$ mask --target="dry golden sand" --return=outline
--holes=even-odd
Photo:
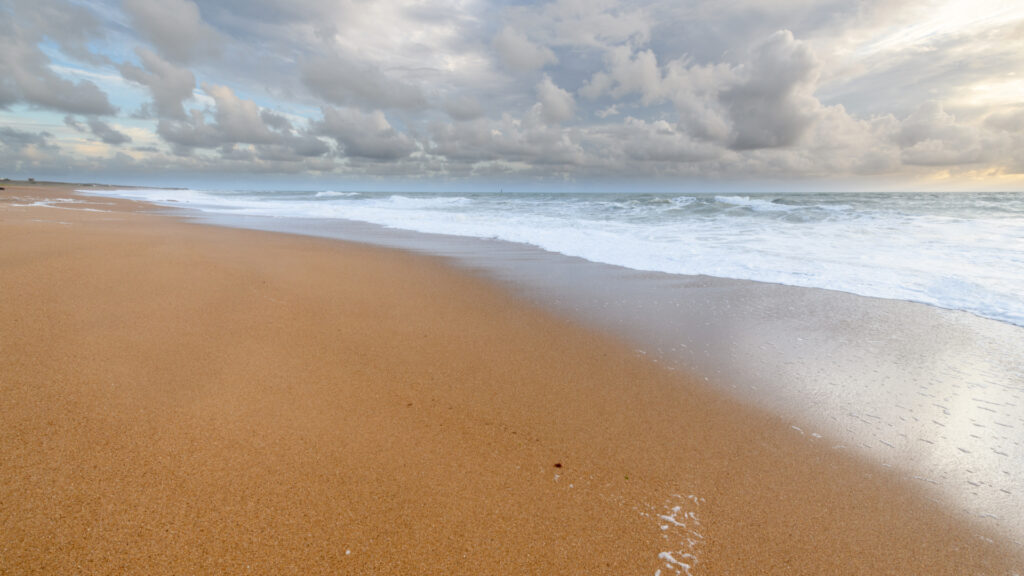
[[[1023,564],[1017,551],[930,502],[919,486],[792,431],[781,419],[749,409],[640,359],[612,338],[583,330],[430,258],[330,241],[192,225],[163,216],[133,212],[131,203],[94,199],[91,204],[24,208],[22,198],[71,197],[69,187],[8,185],[0,195],[0,574],[633,574],[676,573],[658,553],[696,554],[695,574],[1008,574]],[[657,517],[671,513],[686,529]]]

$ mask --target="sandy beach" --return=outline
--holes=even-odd
[[[683,374],[664,370],[618,340],[537,308],[480,278],[454,270],[437,258],[328,240],[190,224],[126,201],[76,196],[73,186],[5,183],[0,195],[0,574],[813,574],[1017,574],[1024,565],[1024,554],[1006,539],[936,503],[931,493],[899,474],[791,430],[788,420],[738,403]]]

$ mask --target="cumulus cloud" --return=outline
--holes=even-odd
[[[128,136],[95,117],[87,119],[86,123],[84,124],[71,115],[64,116],[64,123],[68,126],[77,131],[83,133],[89,132],[98,138],[104,143],[115,146],[121,145],[132,141],[131,137]]]
[[[556,0],[552,2],[535,5],[528,4],[509,10],[506,18],[521,30],[528,30],[544,44],[550,46],[565,46],[577,48],[602,48],[613,45],[626,44],[641,46],[649,42],[655,18],[652,13],[653,3],[638,3],[615,0]]]
[[[477,99],[464,95],[447,100],[445,104],[445,110],[450,117],[458,121],[472,120],[481,117],[484,112],[483,108]]]
[[[640,94],[644,102],[648,103],[661,99],[664,94],[662,73],[654,53],[650,50],[635,52],[628,46],[616,46],[608,51],[606,58],[607,70],[595,73],[580,90],[580,94],[587,98],[594,99],[606,94],[618,99],[634,94]]]
[[[341,147],[345,156],[379,160],[395,160],[409,156],[417,148],[415,144],[406,134],[399,132],[392,127],[383,112],[376,110],[369,113],[350,108],[340,109],[326,106],[322,108],[323,119],[317,127],[318,133],[334,139]]]
[[[412,109],[424,107],[426,98],[418,87],[386,74],[374,65],[360,62],[336,55],[313,57],[302,66],[302,79],[305,84],[314,94],[335,105],[353,105],[371,108],[401,108]]]
[[[112,127],[108,124],[96,118],[90,118],[87,122],[90,131],[104,143],[115,146],[130,143],[132,138]]]
[[[538,173],[551,169],[564,174],[584,165],[586,156],[579,142],[580,132],[546,124],[539,117],[528,115],[524,118],[517,118],[509,114],[503,114],[498,120],[485,118],[453,124],[441,124],[432,126],[429,153],[444,160],[448,170],[470,172],[483,169],[489,172],[507,173],[511,172]]]
[[[675,105],[681,123],[697,137],[720,141],[737,150],[744,150],[794,145],[815,120],[822,106],[814,96],[819,64],[809,46],[795,39],[791,31],[783,30],[775,33],[753,48],[749,57],[739,64],[722,63],[698,65],[683,57],[661,64],[652,49],[638,50],[626,45],[610,47],[605,54],[605,69],[592,75],[579,91],[581,95],[592,100],[608,97],[618,100],[634,97],[647,106],[669,101]]]
[[[1024,66],[1024,9],[1006,8],[999,17],[957,22],[946,7],[915,0],[897,5],[874,0],[853,5],[832,0],[775,4],[609,0],[494,3],[454,0],[412,5],[403,1],[349,2],[319,0],[124,0],[120,3],[58,0],[0,0],[0,109],[10,125],[4,152],[21,160],[51,154],[69,166],[103,166],[145,174],[145,169],[243,173],[315,171],[376,176],[470,178],[498,175],[555,180],[635,176],[677,178],[822,178],[868,174],[908,178],[937,173],[1007,173],[1024,170],[1024,116],[1019,103],[1019,81],[1006,73]],[[136,145],[123,158],[106,146],[60,145],[70,129],[112,146]],[[13,118],[27,108],[51,130],[45,134]],[[136,112],[122,125],[112,102]],[[127,82],[145,89],[119,92]],[[209,81],[197,89],[197,76]]]
[[[25,39],[32,43],[37,43],[45,38],[57,45],[63,53],[72,58],[94,64],[105,64],[108,60],[104,56],[94,53],[89,47],[89,42],[104,36],[103,30],[97,18],[85,7],[62,0],[8,0],[0,5],[8,4],[16,21],[18,22]]]
[[[219,149],[223,159],[236,161],[246,158],[279,162],[294,162],[325,155],[331,151],[326,143],[307,130],[298,129],[285,117],[258,105],[253,101],[240,98],[228,86],[204,84],[203,91],[213,99],[214,104],[209,114],[205,110],[191,109],[184,118],[160,118],[156,131],[166,141],[171,144],[177,154],[184,156],[192,155],[196,149]]]
[[[907,164],[933,166],[969,164],[981,161],[997,148],[997,142],[992,141],[992,137],[1003,139],[998,136],[984,134],[978,127],[965,125],[957,121],[956,117],[946,112],[942,104],[934,101],[927,101],[903,121],[896,136],[896,141],[902,148],[902,161]]]
[[[94,83],[88,80],[70,81],[60,76],[53,70],[50,59],[37,45],[43,39],[37,32],[17,26],[13,21],[3,18],[0,22],[0,34],[4,39],[4,46],[0,53],[0,107],[7,107],[20,101],[32,106],[76,114],[112,114],[117,111],[110,103],[106,94]]]
[[[156,114],[161,117],[179,119],[186,118],[183,102],[192,97],[195,84],[195,75],[187,69],[172,64],[148,49],[136,48],[136,53],[143,65],[142,69],[130,63],[123,63],[118,68],[124,78],[149,88]]]
[[[987,115],[984,121],[985,126],[993,130],[1014,133],[1018,133],[1024,135],[1024,108],[1013,107],[1007,110],[1000,110]]]
[[[196,3],[190,0],[122,0],[122,6],[130,16],[135,27],[146,39],[152,43],[166,59],[179,63],[188,63],[200,58],[214,54],[219,50],[221,42],[218,33],[205,22]]]
[[[64,161],[59,146],[53,142],[53,135],[47,131],[37,132],[31,132],[0,126],[0,168],[6,172],[12,172],[17,173],[26,170],[32,170]]]
[[[549,76],[545,75],[543,79],[536,88],[541,114],[548,123],[560,123],[572,119],[575,114],[576,102],[571,94],[555,85]]]
[[[546,65],[556,63],[557,59],[553,51],[545,46],[540,46],[532,42],[522,33],[506,26],[494,39],[494,47],[503,64],[515,72],[526,72],[540,69]]]
[[[794,39],[790,31],[784,30],[775,33],[755,49],[753,56],[747,66],[747,75],[743,81],[721,93],[722,101],[733,122],[733,147],[740,150],[794,145],[813,122],[821,104],[813,95],[819,64],[808,46]]]
[[[650,122],[628,116],[621,124],[613,124],[590,131],[587,142],[588,146],[597,147],[602,151],[602,158],[613,161],[619,168],[640,164],[649,170],[673,173],[681,169],[681,163],[692,163],[718,159],[723,155],[721,149],[711,144],[694,139],[675,124],[662,120]]]

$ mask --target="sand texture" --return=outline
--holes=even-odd
[[[1013,574],[1024,562],[1014,546],[936,505],[928,494],[890,471],[832,449],[828,440],[797,436],[781,418],[743,406],[646,360],[618,341],[538,310],[480,279],[453,271],[438,259],[332,241],[202,226],[139,211],[134,204],[100,198],[53,204],[73,197],[69,187],[7,184],[0,195],[0,574],[656,574]]]

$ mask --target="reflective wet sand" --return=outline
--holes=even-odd
[[[341,238],[444,255],[464,267],[513,287],[524,297],[630,341],[639,353],[667,366],[697,370],[703,377],[745,401],[772,410],[791,421],[792,432],[841,450],[865,455],[919,482],[923,492],[1004,532],[1019,543],[1024,542],[1024,363],[1024,328],[916,303],[862,297],[839,292],[708,277],[684,277],[602,265],[504,242],[424,235],[363,224],[250,218],[215,219],[217,223]]]

